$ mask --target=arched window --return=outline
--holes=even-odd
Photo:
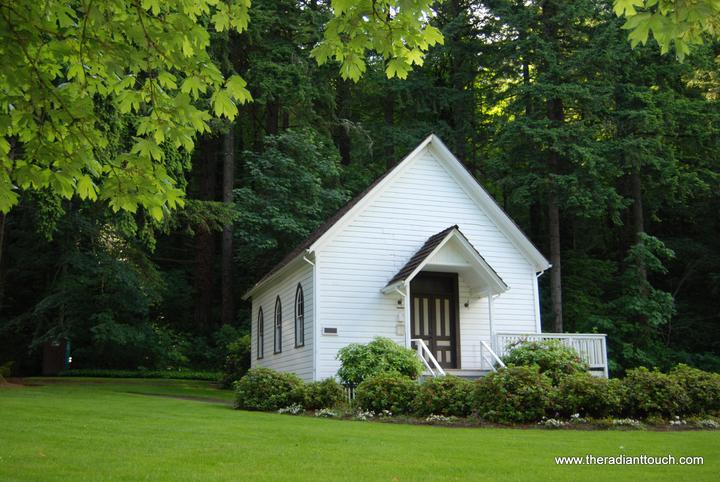
[[[305,320],[304,313],[304,293],[301,284],[298,284],[296,291],[295,304],[295,346],[296,348],[304,346],[304,330],[305,326],[304,321]]]
[[[260,307],[258,311],[257,324],[257,358],[262,359],[264,355],[264,319],[262,307]]]
[[[278,296],[276,299],[275,307],[274,326],[274,353],[282,353],[282,309],[280,297]]]

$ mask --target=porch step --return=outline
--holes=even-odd
[[[445,371],[447,375],[450,375],[468,379],[473,380],[480,378],[490,373],[490,370],[486,370],[456,369],[446,369]],[[432,376],[426,372],[421,377],[423,380]]]
[[[452,375],[473,380],[485,376],[491,372],[491,370],[484,369],[482,370],[478,369],[474,370],[470,369],[450,369],[446,370],[447,375]]]

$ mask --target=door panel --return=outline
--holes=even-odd
[[[449,283],[456,282],[456,278],[446,276],[438,277],[436,284],[430,276],[424,276],[418,284],[411,287],[412,300],[411,311],[411,336],[415,339],[421,337],[442,367],[447,368],[457,368],[457,337],[456,303],[453,286],[448,287]],[[415,292],[416,288],[421,289],[424,292]]]

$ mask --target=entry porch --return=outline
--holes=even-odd
[[[608,377],[608,368],[605,334],[561,334],[541,332],[536,278],[534,272],[528,272],[527,285],[513,291],[455,225],[430,237],[425,243],[388,283],[382,291],[387,295],[399,295],[397,327],[398,335],[404,336],[406,346],[415,349],[425,365],[429,375],[455,374],[460,376],[477,377],[504,365],[501,358],[521,342],[556,339],[575,349],[594,375]]]

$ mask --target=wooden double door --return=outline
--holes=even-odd
[[[458,323],[458,315],[457,274],[449,273],[420,273],[411,283],[411,338],[423,340],[443,368],[459,368],[458,340],[459,336]]]

